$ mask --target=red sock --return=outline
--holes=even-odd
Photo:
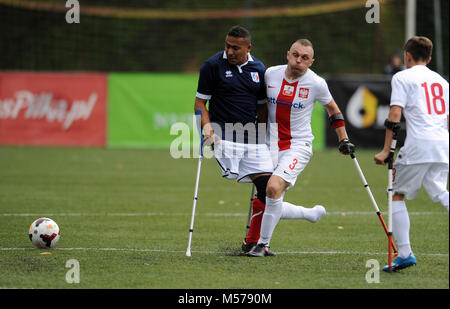
[[[253,202],[252,203],[252,217],[248,233],[246,239],[245,237],[245,242],[248,243],[258,242],[260,235],[260,231],[262,219],[265,208],[265,203],[264,203],[257,198],[254,198]]]

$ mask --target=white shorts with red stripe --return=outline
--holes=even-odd
[[[288,189],[295,185],[297,179],[300,174],[308,164],[313,153],[311,145],[309,143],[305,143],[305,145],[301,146],[292,147],[289,149],[278,152],[277,163],[273,175],[277,175],[289,183]]]

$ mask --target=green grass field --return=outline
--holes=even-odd
[[[316,152],[294,188],[286,194],[285,200],[308,207],[322,203],[329,213],[318,223],[296,220],[280,221],[270,246],[279,256],[268,258],[251,258],[239,255],[239,249],[245,233],[251,186],[222,179],[215,159],[203,159],[191,257],[185,256],[192,205],[197,159],[172,159],[168,150],[149,150],[76,148],[0,147],[0,261],[1,267],[0,288],[125,289],[389,289],[394,288],[449,289],[449,216],[441,205],[431,201],[423,190],[415,200],[407,202],[411,223],[411,243],[419,265],[394,274],[379,272],[379,283],[367,283],[365,274],[373,268],[365,266],[369,260],[377,260],[382,268],[387,262],[387,239],[351,159],[340,155],[335,149]],[[358,160],[387,222],[387,202],[386,198],[387,168],[373,165],[373,151],[357,151]],[[35,250],[28,238],[28,228],[35,219],[44,216],[52,218],[60,225],[62,236],[55,250]],[[66,283],[66,261],[76,259],[80,266],[80,283]]]

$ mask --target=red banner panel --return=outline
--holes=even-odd
[[[0,74],[0,144],[7,145],[37,145],[60,146],[106,146],[107,75],[95,73],[30,73],[8,72]]]

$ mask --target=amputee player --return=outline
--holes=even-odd
[[[264,81],[265,65],[250,54],[251,48],[251,36],[247,29],[240,26],[234,26],[229,30],[225,40],[225,50],[217,53],[206,61],[201,67],[194,109],[202,111],[201,122],[204,133],[204,140],[206,145],[212,145],[214,156],[221,168],[223,177],[243,183],[254,182],[257,192],[257,197],[253,201],[253,214],[263,211],[264,207],[267,182],[273,170],[273,166],[268,149],[263,139],[258,139],[257,121],[265,123],[267,118],[266,95]],[[258,218],[256,216],[251,222],[248,234],[241,248],[246,252],[254,246],[259,236]],[[205,106],[209,100],[209,111]]]
[[[385,122],[386,130],[384,149],[374,156],[375,163],[383,165],[388,157],[395,127],[398,127],[403,113],[406,121],[406,129],[407,135],[404,145],[399,152],[393,166],[394,177],[393,181],[392,224],[393,234],[398,246],[398,257],[393,261],[392,266],[393,271],[416,265],[417,261],[412,251],[409,238],[410,222],[408,213],[404,199],[413,200],[422,186],[434,202],[439,202],[449,211],[449,193],[447,189],[447,183],[449,167],[449,83],[437,73],[431,70],[427,66],[431,59],[433,43],[428,38],[416,36],[408,40],[404,47],[404,58],[407,69],[395,74],[391,81],[392,90],[389,115]],[[388,265],[382,269],[388,271]]]
[[[311,127],[311,116],[316,100],[326,108],[330,122],[335,130],[339,141],[339,151],[344,154],[354,153],[355,147],[349,140],[346,133],[344,119],[338,106],[332,97],[325,81],[309,68],[314,63],[314,51],[311,42],[306,39],[300,39],[293,43],[287,54],[287,64],[268,68],[265,74],[266,91],[268,99],[269,125],[268,143],[274,160],[275,169],[267,184],[266,196],[266,206],[261,225],[259,243],[246,255],[259,257],[276,255],[269,250],[269,245],[274,229],[281,218],[304,219],[315,222],[327,213],[322,205],[317,205],[310,209],[283,202],[285,192],[296,183],[297,178],[307,165],[313,153],[312,148],[312,142],[314,138]]]
[[[253,215],[248,233],[242,245],[242,251],[247,252],[255,246],[260,236],[260,228],[266,201],[266,186],[273,170],[273,163],[264,138],[258,138],[259,132],[255,122],[265,123],[267,119],[267,100],[264,79],[265,69],[264,65],[250,54],[251,46],[251,35],[245,28],[238,26],[233,26],[227,34],[225,42],[225,51],[219,52],[205,62],[201,68],[194,109],[202,111],[202,127],[205,134],[204,140],[206,144],[211,144],[213,148],[213,153],[222,171],[223,177],[241,182],[253,182],[257,190],[256,197],[253,201],[252,208]],[[287,218],[290,218],[288,210],[297,206],[285,203]],[[209,99],[209,112],[205,106]]]

